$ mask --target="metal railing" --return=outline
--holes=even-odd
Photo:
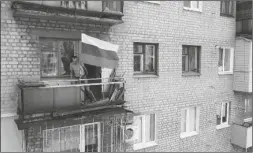
[[[56,82],[64,82],[64,84],[54,85],[48,85],[37,87],[32,87],[26,86],[20,87],[20,94],[21,99],[19,103],[19,109],[22,114],[44,113],[52,112],[58,110],[63,110],[73,108],[85,107],[85,106],[89,107],[102,106],[113,102],[119,100],[123,100],[124,92],[124,84],[125,82],[123,78],[95,78],[91,79],[69,80],[60,80]],[[43,83],[49,84],[49,81],[43,81]]]

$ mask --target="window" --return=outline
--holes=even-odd
[[[202,1],[184,1],[184,9],[198,11],[200,11],[201,13],[202,9]]]
[[[252,19],[246,19],[244,20],[236,21],[236,31],[237,33],[246,34],[251,34],[252,32]]]
[[[185,73],[200,73],[200,47],[198,46],[183,46],[182,57],[182,72]]]
[[[40,40],[41,48],[41,76],[44,77],[55,77],[66,76],[70,76],[70,64],[72,61],[71,57],[76,53],[74,52],[78,52],[78,48],[79,44],[78,41],[67,40],[47,39],[42,39]]]
[[[150,44],[138,43],[134,43],[134,73],[137,74],[157,74],[157,63],[158,57],[157,59],[158,51],[158,44]]]
[[[233,72],[233,56],[234,58],[233,53],[234,55],[233,50],[232,48],[219,48],[219,60],[218,67],[219,65],[218,72],[220,74],[232,74]]]
[[[217,129],[225,127],[229,126],[228,125],[229,117],[230,103],[228,102],[223,102],[225,103],[221,103],[220,105],[217,105],[216,120],[216,127]]]
[[[156,145],[156,115],[154,114],[148,114],[150,115],[145,115],[137,116],[134,118],[138,129],[141,129],[139,133],[138,140],[134,145],[134,150],[142,149],[143,148],[150,147]]]
[[[235,1],[221,1],[220,9],[220,13],[221,15],[230,16],[234,16],[235,9],[234,5]]]
[[[252,95],[249,95],[249,97],[248,95],[246,99],[245,97],[245,107],[244,118],[245,120],[252,119]]]
[[[195,135],[198,133],[199,129],[199,108],[197,107],[189,107],[191,108],[186,108],[181,110],[181,132],[180,137],[182,138],[190,136]]]
[[[100,150],[100,140],[101,142],[100,135],[100,124],[98,123],[90,123],[92,124],[87,124],[70,126],[51,129],[43,130],[43,152],[99,152]]]

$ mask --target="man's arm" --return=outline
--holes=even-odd
[[[70,64],[70,72],[71,80],[73,77],[73,73],[72,64]]]

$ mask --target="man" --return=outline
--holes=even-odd
[[[78,60],[77,56],[72,56],[72,58],[73,62],[70,64],[71,78],[82,79],[87,79],[88,72],[85,66],[80,64],[79,60]],[[90,86],[84,86],[84,88],[88,93],[88,95],[87,95],[91,100],[92,101],[96,101],[96,100],[92,92],[89,87]],[[84,83],[87,84],[88,82],[88,80],[83,80],[85,81],[80,81],[80,83]]]
[[[62,55],[63,55],[61,59],[64,67],[65,73],[62,75],[70,75],[70,61],[67,55],[67,53],[63,52]]]

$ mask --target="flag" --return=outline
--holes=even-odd
[[[82,33],[82,49],[79,57],[80,61],[86,64],[102,67],[111,68],[116,68],[118,64],[119,59],[117,53],[119,46],[93,37],[87,35]]]

